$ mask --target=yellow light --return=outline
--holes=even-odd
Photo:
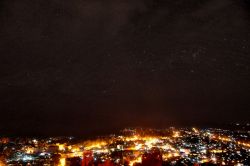
[[[135,150],[138,150],[142,148],[142,144],[139,144],[135,146]]]
[[[202,159],[201,163],[205,163],[210,161],[207,159]]]
[[[157,138],[152,138],[148,137],[150,138],[145,138],[145,145],[149,147],[147,148],[151,148],[160,140]]]
[[[218,139],[222,141],[228,142],[233,141],[231,139],[227,137],[223,137],[219,136]]]
[[[174,131],[173,136],[175,138],[180,137],[180,132],[176,131]]]
[[[196,133],[200,132],[195,128],[192,128],[192,130]]]
[[[56,144],[58,147],[60,151],[64,151],[65,149],[65,145],[63,144]]]
[[[175,157],[179,156],[179,153],[175,153],[173,154],[174,156]]]
[[[66,164],[66,159],[64,158],[60,158],[60,162],[59,166],[65,166]]]
[[[140,157],[136,158],[136,159],[129,162],[129,166],[133,166],[135,162],[136,163],[141,163],[142,161],[141,157]]]
[[[168,160],[170,158],[174,156],[170,153],[169,154],[165,154],[162,156],[164,160]]]
[[[126,137],[125,140],[128,141],[134,141],[139,139],[139,136],[136,136],[136,135],[132,137]]]
[[[34,153],[34,149],[29,147],[24,151],[28,154],[30,154]]]
[[[102,148],[102,147],[107,145],[107,142],[103,141],[89,141],[85,143],[85,150],[91,150],[95,148]]]

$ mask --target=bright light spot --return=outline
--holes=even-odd
[[[60,162],[59,166],[65,166],[66,164],[66,159],[64,158],[60,158]]]

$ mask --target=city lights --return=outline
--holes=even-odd
[[[152,129],[126,129],[121,131],[120,134],[112,135],[90,140],[76,140],[71,137],[40,139],[33,140],[25,139],[21,142],[16,142],[16,146],[11,147],[12,154],[5,159],[0,161],[6,163],[5,165],[11,166],[17,164],[32,164],[54,166],[52,165],[63,166],[71,165],[76,166],[86,166],[90,165],[105,166],[112,166],[117,165],[124,166],[155,165],[159,166],[170,165],[176,165],[183,163],[188,165],[203,164],[234,165],[246,165],[250,160],[250,146],[248,132],[239,134],[238,131],[233,132],[228,130],[218,129],[178,128],[180,129],[171,128],[162,130]],[[10,139],[4,139],[2,144],[7,149],[10,141]],[[242,139],[242,135],[244,135],[244,140]],[[18,148],[20,144],[22,148]]]

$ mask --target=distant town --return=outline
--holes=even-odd
[[[178,128],[172,127],[164,129],[159,129],[127,128],[115,134],[97,137],[96,139],[82,140],[78,138],[70,137],[28,138],[2,136],[0,139],[0,166],[63,166],[151,166],[184,165],[228,165],[245,166],[250,165],[250,130],[248,130],[250,124],[235,124],[235,129],[229,130],[214,128],[198,128],[194,127],[186,128]],[[239,128],[236,126],[242,126]]]

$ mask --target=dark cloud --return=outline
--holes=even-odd
[[[249,116],[250,78],[249,70],[250,64],[249,55],[250,49],[249,6],[248,1],[218,0],[178,0],[174,1],[166,0],[76,0],[72,1],[60,0],[5,0],[1,2],[0,18],[1,24],[0,33],[0,108],[3,119],[0,123],[0,131],[7,133],[52,134],[93,134],[110,131],[127,126],[141,126],[164,127],[171,125],[212,125],[221,120],[220,124],[236,121],[247,121]]]

